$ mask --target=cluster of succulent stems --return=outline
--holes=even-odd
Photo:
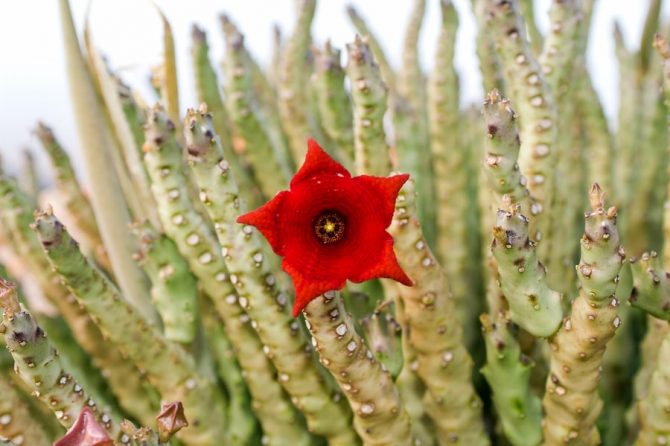
[[[668,133],[670,118],[670,49],[660,30],[660,0],[651,0],[638,51],[627,49],[618,26],[614,36],[620,69],[621,105],[617,125],[609,126],[585,62],[595,0],[552,0],[547,34],[538,31],[531,0],[471,0],[479,28],[477,47],[486,95],[481,106],[463,108],[455,59],[459,14],[450,0],[440,0],[440,32],[430,73],[422,69],[418,48],[428,0],[412,0],[399,69],[392,65],[364,17],[352,5],[346,10],[356,31],[344,51],[310,36],[317,0],[298,0],[296,22],[285,38],[276,29],[273,62],[263,67],[254,57],[232,15],[220,16],[225,48],[220,67],[212,62],[206,30],[193,25],[192,64],[198,103],[181,112],[174,36],[167,17],[162,15],[164,56],[152,75],[155,98],[144,98],[121,79],[95,46],[95,30],[86,25],[80,41],[67,0],[58,0],[71,96],[83,159],[83,172],[76,172],[55,131],[40,121],[34,131],[51,165],[52,179],[39,178],[30,152],[19,175],[0,165],[0,315],[0,445],[297,446],[483,446],[502,443],[517,446],[670,445],[670,229]],[[399,268],[412,280],[404,284],[383,277],[324,292],[308,302],[297,318],[291,311],[297,289],[272,240],[237,218],[295,185],[290,181],[308,153],[307,139],[313,139],[353,175],[389,177],[400,171],[412,177],[400,188],[388,229]],[[304,229],[334,255],[356,221],[334,208],[323,208]]]

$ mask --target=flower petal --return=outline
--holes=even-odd
[[[372,264],[367,268],[358,272],[358,273],[349,277],[352,282],[358,283],[375,278],[388,278],[399,282],[407,286],[412,286],[413,282],[402,269],[398,262],[393,249],[393,239],[390,234],[385,232],[385,238],[381,252],[376,262]]]
[[[324,151],[314,139],[308,139],[308,148],[305,160],[302,166],[292,179],[290,184],[291,190],[301,182],[309,179],[320,174],[325,175],[334,175],[346,178],[351,178],[350,174],[342,165],[337,162]]]
[[[113,442],[103,427],[98,423],[92,410],[86,405],[81,411],[77,419],[65,435],[61,439],[54,443],[54,446],[112,446]]]
[[[380,201],[382,205],[381,211],[383,214],[384,220],[388,222],[387,227],[390,225],[393,215],[395,207],[395,203],[399,192],[402,187],[409,178],[409,174],[400,174],[389,177],[379,177],[364,175],[358,176],[353,178],[354,181],[360,182],[363,187],[369,190],[373,190],[380,195]]]
[[[338,278],[334,278],[327,280],[318,281],[310,280],[304,277],[299,270],[295,268],[284,259],[282,262],[282,268],[291,276],[295,290],[295,300],[293,310],[293,317],[297,317],[308,303],[320,295],[331,290],[338,290],[344,287],[345,279]]]
[[[283,245],[280,230],[280,222],[282,218],[283,206],[285,200],[288,194],[285,190],[275,196],[272,200],[255,210],[238,217],[236,222],[254,226],[263,234],[270,244],[274,252],[278,255],[283,255]]]

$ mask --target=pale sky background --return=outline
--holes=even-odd
[[[78,162],[78,144],[66,77],[57,4],[56,0],[0,0],[0,151],[7,169],[14,170],[19,166],[21,148],[29,147],[39,151],[39,143],[30,133],[40,118],[54,128],[57,135]],[[223,50],[223,40],[217,15],[227,12],[244,32],[247,45],[261,63],[266,64],[271,57],[272,26],[275,22],[286,32],[290,31],[295,17],[293,0],[154,0],[171,22],[177,44],[181,107],[196,106],[190,58],[190,29],[194,22],[206,29],[211,48],[210,55],[218,70]],[[148,96],[148,68],[160,62],[162,51],[162,28],[155,9],[149,0],[92,0],[90,14],[93,40],[127,82]],[[616,116],[618,104],[618,76],[612,38],[614,20],[620,22],[629,48],[637,48],[649,0],[598,0],[589,51],[589,68],[594,77],[596,87],[609,117]],[[392,63],[398,65],[406,21],[412,4],[411,0],[359,0],[353,2],[381,40]],[[474,46],[475,24],[468,0],[453,0],[461,16],[456,64],[461,75],[463,104],[480,102],[483,94]],[[353,39],[354,31],[344,11],[350,0],[320,0],[312,32],[315,40],[320,43],[329,38],[339,49]],[[426,70],[430,69],[439,29],[438,0],[428,0],[428,10],[420,44],[422,62]],[[81,30],[89,0],[71,0],[77,26]],[[542,30],[547,29],[549,0],[536,0],[538,21]],[[670,2],[664,2],[664,18],[670,15]],[[45,160],[40,157],[40,170],[46,174]]]

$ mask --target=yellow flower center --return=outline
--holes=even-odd
[[[313,224],[314,233],[318,240],[323,244],[330,244],[341,240],[344,236],[346,226],[344,217],[339,212],[331,210],[325,210],[316,217]]]

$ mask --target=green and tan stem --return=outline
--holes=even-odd
[[[598,385],[603,357],[607,343],[612,339],[622,320],[618,315],[621,296],[616,295],[619,282],[619,274],[625,258],[616,223],[616,208],[605,209],[602,190],[594,183],[590,194],[591,210],[585,214],[585,228],[581,243],[581,259],[577,269],[581,287],[578,297],[573,300],[570,315],[566,317],[557,333],[550,339],[551,353],[550,370],[543,402],[545,416],[543,421],[544,445],[556,445],[568,443],[575,445],[600,445],[600,436],[595,424],[603,405],[598,393]]]
[[[203,30],[194,25],[192,29],[192,47],[191,51],[197,96],[199,103],[206,103],[214,118],[214,125],[222,143],[226,156],[244,191],[245,200],[254,203],[259,202],[258,190],[245,159],[242,154],[236,153],[233,149],[233,130],[230,116],[221,96],[220,87],[216,72],[209,59],[209,47],[206,34]],[[230,95],[230,90],[226,93]]]
[[[655,252],[645,253],[639,259],[631,258],[631,266],[635,283],[635,290],[630,299],[631,305],[644,311],[656,318],[667,321],[670,320],[670,278],[664,271],[661,264],[661,260]]]
[[[86,392],[63,367],[56,350],[49,342],[45,332],[39,327],[31,314],[20,306],[14,285],[0,278],[0,306],[3,310],[2,330],[7,347],[15,362],[14,370],[32,390],[35,397],[47,404],[61,424],[68,429],[73,424],[82,408],[87,406],[95,411],[98,420],[112,438],[120,437],[119,420],[114,419],[109,415],[98,408],[95,401],[88,397]]]
[[[74,337],[81,346],[90,356],[95,367],[100,370],[120,404],[127,412],[145,423],[151,420],[157,407],[158,399],[154,389],[146,383],[137,367],[123,355],[119,349],[109,345],[98,327],[84,309],[79,306],[71,292],[63,285],[57,274],[53,272],[48,260],[44,254],[40,241],[30,228],[33,221],[32,208],[29,204],[27,197],[23,196],[17,186],[3,176],[0,176],[0,214],[0,218],[11,231],[13,241],[21,258],[29,269],[32,277],[69,326]]]
[[[296,162],[303,160],[306,152],[306,142],[311,132],[309,118],[305,112],[308,101],[306,85],[309,81],[309,65],[307,59],[311,37],[311,25],[315,14],[316,0],[296,0],[296,8],[298,15],[295,26],[291,35],[286,42],[281,63],[278,90],[278,107],[283,127],[288,137],[289,146]]]
[[[538,446],[542,440],[542,432],[541,428],[542,410],[540,398],[532,392],[529,386],[532,365],[530,359],[524,356],[521,351],[519,343],[510,330],[510,323],[506,316],[502,313],[492,318],[486,314],[481,316],[482,323],[486,345],[486,364],[481,370],[493,392],[493,400],[505,434],[510,443],[515,446]]]
[[[384,83],[388,88],[391,95],[395,95],[397,83],[395,71],[389,62],[381,45],[379,40],[371,30],[362,16],[358,12],[353,5],[349,4],[346,10],[351,22],[359,35],[363,36],[377,63]]]
[[[137,228],[140,244],[139,261],[152,282],[151,294],[153,302],[163,322],[163,334],[168,340],[183,344],[190,344],[196,337],[198,314],[198,296],[197,281],[190,271],[188,264],[179,252],[174,242],[164,234],[159,233],[150,224],[146,223]]]
[[[220,168],[225,161],[223,152],[214,133],[210,116],[204,108],[197,111],[189,110],[184,125],[189,158],[199,189],[201,198],[214,225],[232,283],[235,287],[240,305],[252,319],[266,355],[271,359],[279,374],[279,381],[306,418],[310,432],[327,437],[330,445],[342,445],[355,444],[357,440],[349,426],[350,414],[348,410],[332,400],[332,391],[324,383],[309,355],[304,354],[309,348],[308,340],[291,329],[292,319],[289,311],[287,294],[279,288],[265,256],[265,251],[259,233],[235,222],[244,210],[244,205],[240,204],[238,187],[230,170]]]
[[[224,331],[223,324],[211,302],[203,297],[200,301],[203,327],[209,348],[214,358],[218,375],[226,388],[228,397],[227,415],[228,427],[224,438],[231,444],[243,446],[252,446],[257,440],[256,435],[259,430],[257,421],[251,406],[251,399],[233,348]]]
[[[424,407],[436,427],[438,440],[442,445],[457,441],[470,445],[488,445],[489,441],[485,433],[481,415],[482,404],[474,390],[471,379],[473,363],[464,346],[461,325],[458,320],[454,301],[448,292],[448,284],[444,273],[426,244],[416,214],[413,185],[410,180],[401,191],[396,202],[396,210],[391,228],[400,265],[415,284],[411,287],[398,285],[404,309],[404,316],[409,342],[416,353],[417,363],[416,372],[425,385]]]
[[[200,213],[194,204],[200,204],[198,198],[191,195],[191,189],[195,188],[183,159],[183,152],[175,137],[174,127],[159,105],[150,111],[146,132],[145,161],[152,180],[152,188],[159,207],[159,214],[166,232],[175,243],[189,265],[203,290],[211,300],[224,323],[225,332],[236,353],[252,398],[252,404],[269,445],[310,445],[310,437],[301,425],[296,413],[276,378],[274,367],[263,351],[263,346],[251,323],[251,319],[242,306],[228,271],[223,254],[210,220]],[[223,159],[217,168],[224,172],[229,172],[229,163]]]
[[[348,60],[346,71],[352,87],[351,94],[353,106],[354,128],[354,148],[356,173],[380,176],[386,176],[391,170],[391,165],[384,127],[383,119],[387,108],[387,89],[382,78],[379,68],[373,56],[366,38],[356,37],[353,43],[347,44]]]
[[[339,384],[348,400],[354,414],[353,424],[365,445],[373,446],[410,446],[415,444],[412,436],[410,419],[404,408],[397,389],[390,374],[376,359],[363,340],[356,332],[353,320],[348,314],[338,293],[331,291],[311,301],[303,312],[309,330],[312,335],[312,343],[319,354],[321,363],[330,371]]]
[[[34,132],[40,141],[50,160],[54,175],[56,186],[60,192],[66,209],[71,219],[83,237],[82,243],[94,253],[96,261],[107,270],[112,269],[102,240],[89,199],[84,194],[68,155],[55,136],[50,128],[40,121]]]
[[[34,417],[20,392],[6,374],[0,375],[0,394],[2,397],[0,400],[0,437],[6,438],[10,441],[10,445],[48,446],[52,444],[50,436],[38,419]]]
[[[272,197],[280,190],[286,189],[292,173],[288,164],[282,161],[282,155],[273,142],[258,104],[257,92],[253,88],[251,68],[244,44],[244,38],[233,24],[229,23],[224,29],[226,40],[226,55],[224,61],[224,71],[226,75],[227,96],[226,101],[234,126],[236,134],[244,148],[244,152],[251,166],[257,183],[264,197],[268,198]],[[239,186],[239,190],[242,194],[244,190],[244,183],[237,180],[237,170],[231,169]],[[223,159],[229,160],[224,146]],[[216,116],[212,112],[212,119]],[[249,203],[251,207],[255,203]]]
[[[320,122],[326,134],[335,144],[334,155],[348,170],[353,170],[355,157],[354,150],[354,138],[352,126],[353,116],[351,100],[345,86],[345,74],[340,61],[340,50],[334,48],[328,40],[322,49],[312,48],[315,60],[315,69],[312,78],[317,97]]]
[[[76,243],[53,215],[43,213],[38,215],[34,226],[52,266],[80,303],[94,319],[111,342],[122,349],[134,363],[144,371],[150,383],[158,389],[163,399],[169,401],[181,401],[189,414],[192,426],[180,432],[179,437],[189,444],[214,445],[224,434],[224,399],[213,381],[198,374],[193,359],[177,344],[168,341],[129,304],[122,298],[117,288],[81,254]]]
[[[560,294],[547,285],[545,267],[538,261],[535,244],[529,237],[529,221],[521,212],[519,204],[508,204],[508,210],[498,209],[497,214],[497,222],[493,229],[494,238],[491,249],[497,262],[502,291],[509,305],[509,317],[522,328],[537,337],[548,337],[555,333],[559,326],[563,317]]]
[[[528,180],[527,187],[532,197],[537,203],[537,226],[531,236],[533,240],[539,241],[549,236],[551,223],[550,212],[554,195],[554,167],[557,160],[556,145],[558,117],[553,94],[538,62],[531,50],[525,31],[525,24],[519,10],[517,1],[486,0],[486,12],[488,19],[489,28],[495,37],[499,58],[505,74],[505,81],[521,117],[520,135],[521,145],[518,161],[522,173]],[[540,258],[545,259],[550,251],[549,239],[540,245]]]
[[[144,316],[151,320],[156,320],[156,315],[151,305],[147,280],[140,268],[132,261],[132,254],[136,248],[133,238],[127,228],[131,220],[127,205],[119,186],[119,180],[112,166],[111,155],[116,149],[112,134],[104,119],[105,113],[99,99],[88,68],[82,56],[71,13],[69,0],[59,0],[59,7],[72,101],[75,112],[84,159],[84,163],[92,193],[91,202],[104,244],[107,249],[113,271],[126,298],[141,311]]]

